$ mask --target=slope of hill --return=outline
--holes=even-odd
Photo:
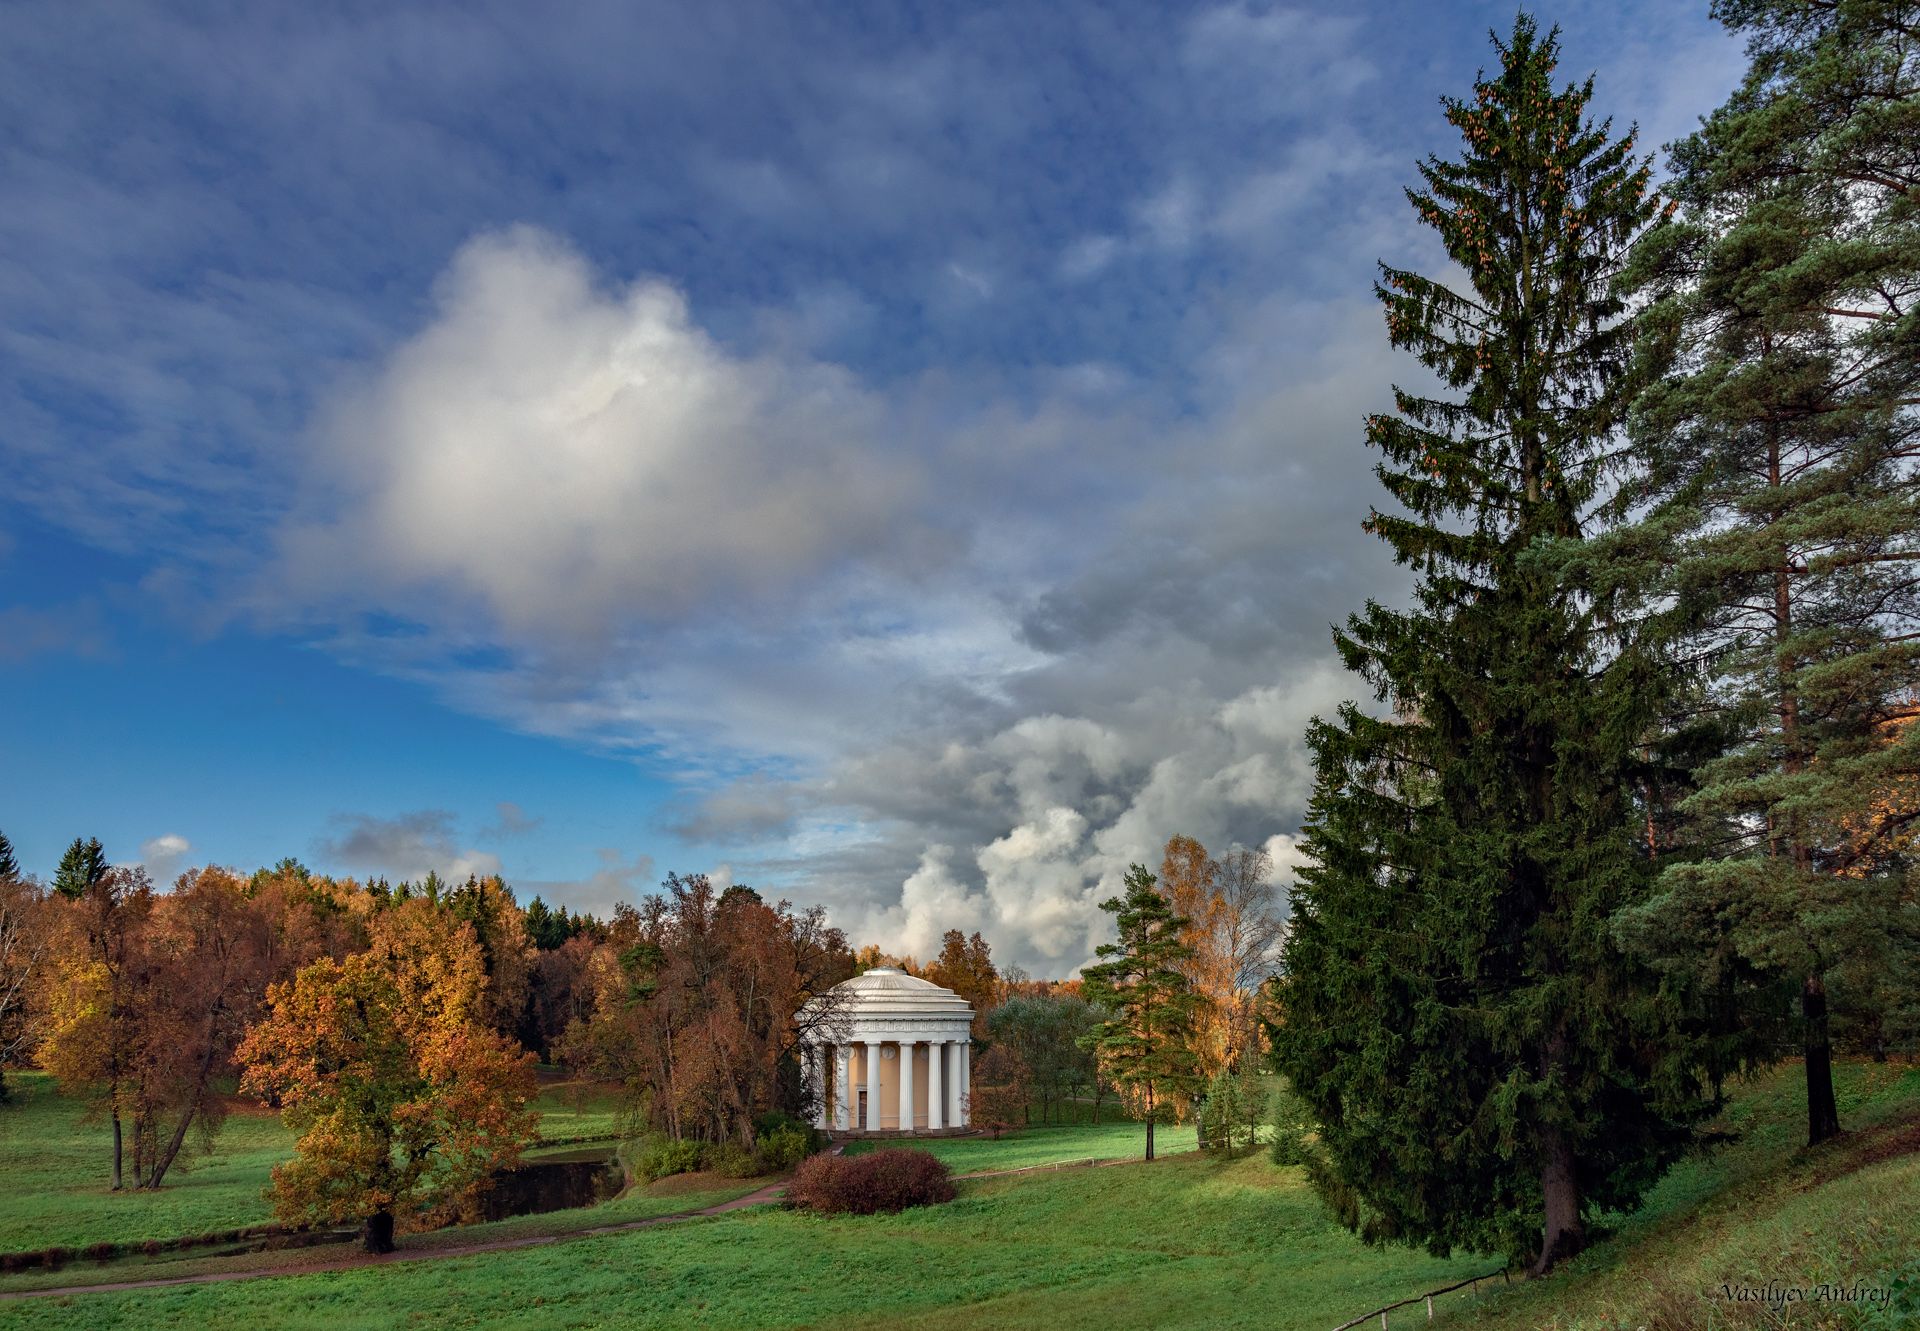
[[[1506,1331],[1615,1331],[1619,1328],[1676,1331],[1737,1331],[1741,1328],[1920,1328],[1920,1066],[1910,1063],[1849,1062],[1835,1068],[1845,1136],[1809,1151],[1802,1146],[1805,1128],[1800,1068],[1789,1064],[1736,1091],[1720,1123],[1736,1140],[1674,1169],[1635,1216],[1615,1220],[1615,1232],[1550,1280],[1487,1288],[1484,1294],[1446,1304],[1439,1325]]]

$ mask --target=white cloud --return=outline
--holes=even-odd
[[[313,492],[283,541],[283,582],[300,600],[336,603],[383,593],[390,610],[464,605],[517,641],[555,633],[591,639],[616,623],[685,616],[713,599],[772,599],[839,564],[881,551],[898,564],[933,555],[940,543],[912,525],[923,477],[882,428],[879,404],[842,371],[829,365],[733,355],[694,325],[680,292],[658,280],[608,290],[565,242],[519,227],[466,244],[437,289],[435,318],[395,353],[374,380],[334,409],[320,428]]]
[[[157,885],[169,885],[182,868],[187,857],[192,851],[192,845],[187,838],[176,833],[166,833],[143,842],[141,848],[141,862]]]

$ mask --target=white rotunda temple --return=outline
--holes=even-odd
[[[803,1065],[819,1106],[815,1126],[836,1132],[922,1134],[960,1131],[967,1129],[972,1006],[954,992],[893,967],[875,967],[835,987],[814,1036],[803,1045]]]

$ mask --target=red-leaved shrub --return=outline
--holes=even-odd
[[[824,1214],[871,1214],[951,1201],[956,1194],[949,1167],[924,1150],[888,1148],[857,1156],[816,1155],[802,1162],[786,1192],[789,1204]]]

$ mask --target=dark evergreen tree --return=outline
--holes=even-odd
[[[86,839],[76,838],[64,853],[58,867],[53,886],[56,891],[71,900],[78,900],[85,896],[90,888],[102,880],[110,868],[100,842],[97,838]]]
[[[1385,456],[1376,473],[1404,512],[1372,514],[1367,523],[1419,577],[1411,610],[1370,603],[1335,639],[1347,666],[1367,678],[1392,715],[1378,718],[1349,705],[1309,732],[1318,772],[1280,995],[1275,1059],[1320,1126],[1314,1180],[1345,1223],[1368,1239],[1504,1252],[1542,1272],[1584,1245],[1586,1216],[1601,1208],[1628,1207],[1692,1139],[1692,1125],[1710,1108],[1699,1074],[1706,1053],[1683,1002],[1612,940],[1609,918],[1647,893],[1652,870],[1635,837],[1637,749],[1660,713],[1659,680],[1620,639],[1607,608],[1573,589],[1564,559],[1608,498],[1619,427],[1633,392],[1633,332],[1615,284],[1634,239],[1655,214],[1647,164],[1586,114],[1592,84],[1553,87],[1558,41],[1522,15],[1471,100],[1442,103],[1465,143],[1459,161],[1428,158],[1408,199],[1468,278],[1465,290],[1384,263],[1378,287],[1392,343],[1412,352],[1458,396],[1440,399],[1395,389],[1397,414],[1370,417],[1367,438]]]
[[[1187,920],[1174,914],[1166,897],[1157,889],[1155,876],[1142,865],[1131,866],[1124,880],[1125,894],[1103,902],[1101,908],[1115,916],[1119,940],[1096,949],[1101,961],[1082,970],[1084,998],[1111,1012],[1083,1041],[1108,1068],[1114,1082],[1141,1095],[1146,1126],[1145,1159],[1155,1159],[1155,1124],[1167,1107],[1187,1102],[1199,1089],[1202,1078],[1192,1044],[1199,1000],[1180,964],[1191,958],[1191,949],[1180,938]]]
[[[20,869],[11,843],[4,833],[0,833],[0,882],[20,877]]]
[[[573,917],[565,907],[551,908],[537,895],[526,909],[524,925],[528,940],[537,950],[550,951],[560,947],[581,930],[585,920]]]
[[[1920,475],[1920,12],[1913,4],[1732,0],[1715,12],[1750,37],[1751,71],[1731,99],[1673,151],[1673,192],[1684,211],[1641,244],[1636,277],[1653,302],[1643,322],[1650,358],[1672,369],[1637,405],[1635,431],[1650,466],[1644,521],[1620,540],[1609,575],[1642,591],[1670,624],[1676,660],[1701,662],[1724,741],[1699,764],[1681,811],[1713,824],[1702,854],[1666,870],[1662,894],[1636,914],[1638,937],[1697,958],[1733,957],[1798,988],[1811,1143],[1841,1130],[1831,1075],[1829,1005],[1873,1049],[1919,1030],[1920,963],[1920,907],[1908,869],[1920,798]]]

